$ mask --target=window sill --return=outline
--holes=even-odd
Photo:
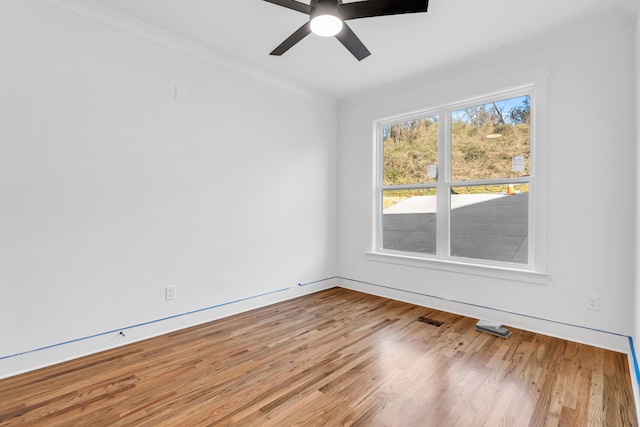
[[[449,272],[494,278],[513,281],[544,285],[548,283],[550,279],[548,274],[529,270],[489,265],[482,265],[458,261],[427,258],[402,254],[375,252],[366,253],[366,258],[370,261],[394,264]]]

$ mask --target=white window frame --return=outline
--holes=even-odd
[[[546,157],[542,137],[546,135],[546,78],[540,80],[519,85],[503,90],[493,91],[458,101],[443,103],[439,106],[373,121],[375,162],[374,168],[373,227],[372,249],[367,255],[370,260],[501,278],[537,283],[546,283],[546,215],[545,178],[541,168]],[[451,111],[514,97],[529,95],[531,104],[530,164],[529,175],[524,177],[470,181],[451,181],[450,161],[451,155]],[[449,194],[452,186],[469,186],[488,183],[511,183],[515,181],[529,183],[528,218],[528,264],[523,264],[454,257],[449,254],[450,226],[450,197],[440,197]],[[401,186],[383,186],[383,142],[382,130],[384,126],[404,121],[433,116],[438,116],[438,183],[431,183]],[[437,188],[437,246],[435,255],[384,249],[382,245],[382,195],[384,190],[410,188],[431,188]]]

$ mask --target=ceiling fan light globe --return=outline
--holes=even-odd
[[[337,17],[333,15],[326,14],[324,15],[320,15],[313,18],[310,23],[311,29],[314,34],[324,37],[334,36],[340,32],[343,28],[343,24],[342,20]]]

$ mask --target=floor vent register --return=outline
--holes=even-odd
[[[422,316],[421,316],[417,318],[417,321],[431,325],[438,327],[440,327],[444,322],[439,321],[429,318]]]

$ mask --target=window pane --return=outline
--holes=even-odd
[[[383,213],[382,217],[383,233],[382,245],[384,249],[431,254],[436,254],[436,201],[435,188],[428,189],[400,190],[389,190],[383,191]]]
[[[530,166],[530,97],[526,95],[458,110],[451,112],[451,177],[453,181],[460,181],[528,176]]]
[[[437,181],[438,147],[438,131],[437,116],[432,116],[386,125],[382,127],[383,145],[383,185],[387,186],[407,184],[432,183]]]
[[[528,184],[485,186],[468,186],[452,187],[450,226],[451,233],[450,250],[452,256],[526,264],[528,263]]]

